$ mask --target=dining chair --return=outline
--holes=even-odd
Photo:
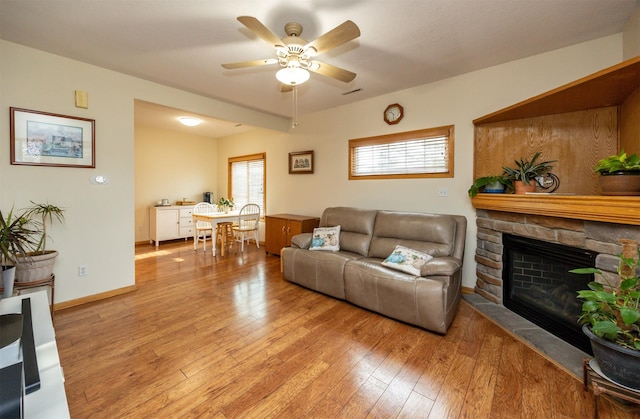
[[[240,210],[237,224],[234,224],[233,229],[235,240],[236,242],[241,244],[241,252],[244,252],[244,244],[246,240],[248,246],[251,236],[251,232],[258,248],[259,248],[259,231],[260,209],[259,205],[255,204],[245,204]]]
[[[196,239],[194,242],[194,250],[197,250],[197,243],[201,241],[203,242],[203,248],[206,252],[207,233],[209,233],[211,237],[212,241],[212,245],[215,246],[215,239],[213,235],[213,228],[211,222],[201,221],[197,221],[195,227],[195,231]],[[216,208],[212,204],[205,202],[200,202],[194,206],[193,210],[193,214],[212,214],[216,212]]]

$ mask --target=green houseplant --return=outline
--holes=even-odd
[[[15,278],[17,259],[20,257],[28,257],[29,252],[33,250],[37,245],[37,241],[35,240],[38,230],[37,224],[24,213],[16,216],[13,209],[5,216],[0,210],[0,264],[2,267],[2,275],[4,292],[2,297],[7,297],[13,295],[13,286]]]
[[[515,167],[503,167],[504,172],[504,176],[513,181],[515,193],[535,192],[536,178],[543,176],[548,174],[552,168],[551,164],[557,160],[539,161],[538,160],[542,152],[538,151],[528,160],[521,158],[515,161]]]
[[[602,195],[640,195],[640,157],[636,153],[629,155],[623,150],[618,154],[599,160],[595,167],[594,171],[600,174],[599,181]]]
[[[31,225],[39,227],[31,233],[32,238],[35,243],[27,253],[16,256],[15,260],[16,268],[16,282],[26,282],[35,281],[47,278],[53,273],[53,266],[55,259],[58,255],[57,251],[47,249],[47,224],[51,224],[56,220],[62,224],[64,221],[64,209],[48,203],[41,204],[31,201],[31,206],[26,209],[23,216],[31,222]]]
[[[229,209],[233,210],[235,204],[234,203],[233,198],[225,199],[227,198],[222,197],[218,200],[217,205],[220,210],[224,210],[226,213]]]
[[[477,178],[471,186],[468,191],[468,195],[472,197],[476,196],[481,190],[491,193],[502,193],[498,191],[504,192],[505,189],[512,189],[513,185],[511,180],[503,175],[496,175],[492,176],[488,176]]]
[[[583,300],[582,313],[578,320],[583,326],[583,331],[590,339],[594,356],[603,372],[607,377],[624,385],[640,390],[640,287],[637,272],[640,249],[636,240],[622,239],[622,252],[618,255],[619,261],[617,268],[618,283],[614,284],[597,268],[582,268],[569,271],[573,273],[598,275],[604,282],[593,281],[588,284],[589,289],[578,291],[578,298]]]

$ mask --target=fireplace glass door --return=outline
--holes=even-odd
[[[582,302],[577,299],[577,290],[587,289],[587,283],[593,280],[593,275],[584,275],[572,274],[568,270],[584,267],[594,267],[597,253],[582,249],[507,234],[503,234],[503,302],[506,307],[587,353],[591,353],[589,340],[582,332],[577,320],[581,313]]]

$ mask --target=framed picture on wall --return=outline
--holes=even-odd
[[[293,152],[289,153],[289,174],[309,174],[314,172],[314,153],[312,149],[311,151]]]
[[[10,112],[10,156],[12,165],[32,165],[89,168],[95,168],[95,120],[11,107]]]

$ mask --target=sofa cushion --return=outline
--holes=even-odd
[[[322,227],[314,228],[311,242],[309,250],[336,251],[340,250],[339,238],[340,236],[340,225],[332,227]]]
[[[312,237],[312,233],[303,233],[295,235],[291,239],[291,247],[305,249],[309,249],[311,243]]]
[[[447,310],[448,294],[458,294],[458,291],[448,291],[446,285],[441,281],[428,278],[414,276],[389,269],[381,265],[381,260],[365,258],[351,261],[345,267],[344,275],[345,295],[346,300],[354,304],[399,320],[441,333],[445,333],[450,323],[446,316]]]
[[[283,276],[286,280],[340,299],[345,299],[344,288],[344,267],[348,262],[362,257],[361,255],[344,251],[332,252],[312,251],[290,247],[284,247],[281,252],[281,259]]]
[[[332,207],[324,209],[319,226],[324,227],[340,225],[341,227],[339,243],[341,250],[356,253],[362,256],[367,256],[369,251],[369,247],[376,217],[378,211],[346,207]]]
[[[399,245],[409,248],[437,257],[449,256],[453,253],[456,242],[456,230],[457,226],[455,218],[451,216],[421,213],[413,213],[386,211],[379,211],[376,219],[373,236],[369,251],[369,257],[384,259]]]
[[[411,274],[420,277],[422,268],[429,260],[433,259],[433,257],[425,253],[424,253],[398,245],[394,250],[382,263],[382,265],[390,268]]]

